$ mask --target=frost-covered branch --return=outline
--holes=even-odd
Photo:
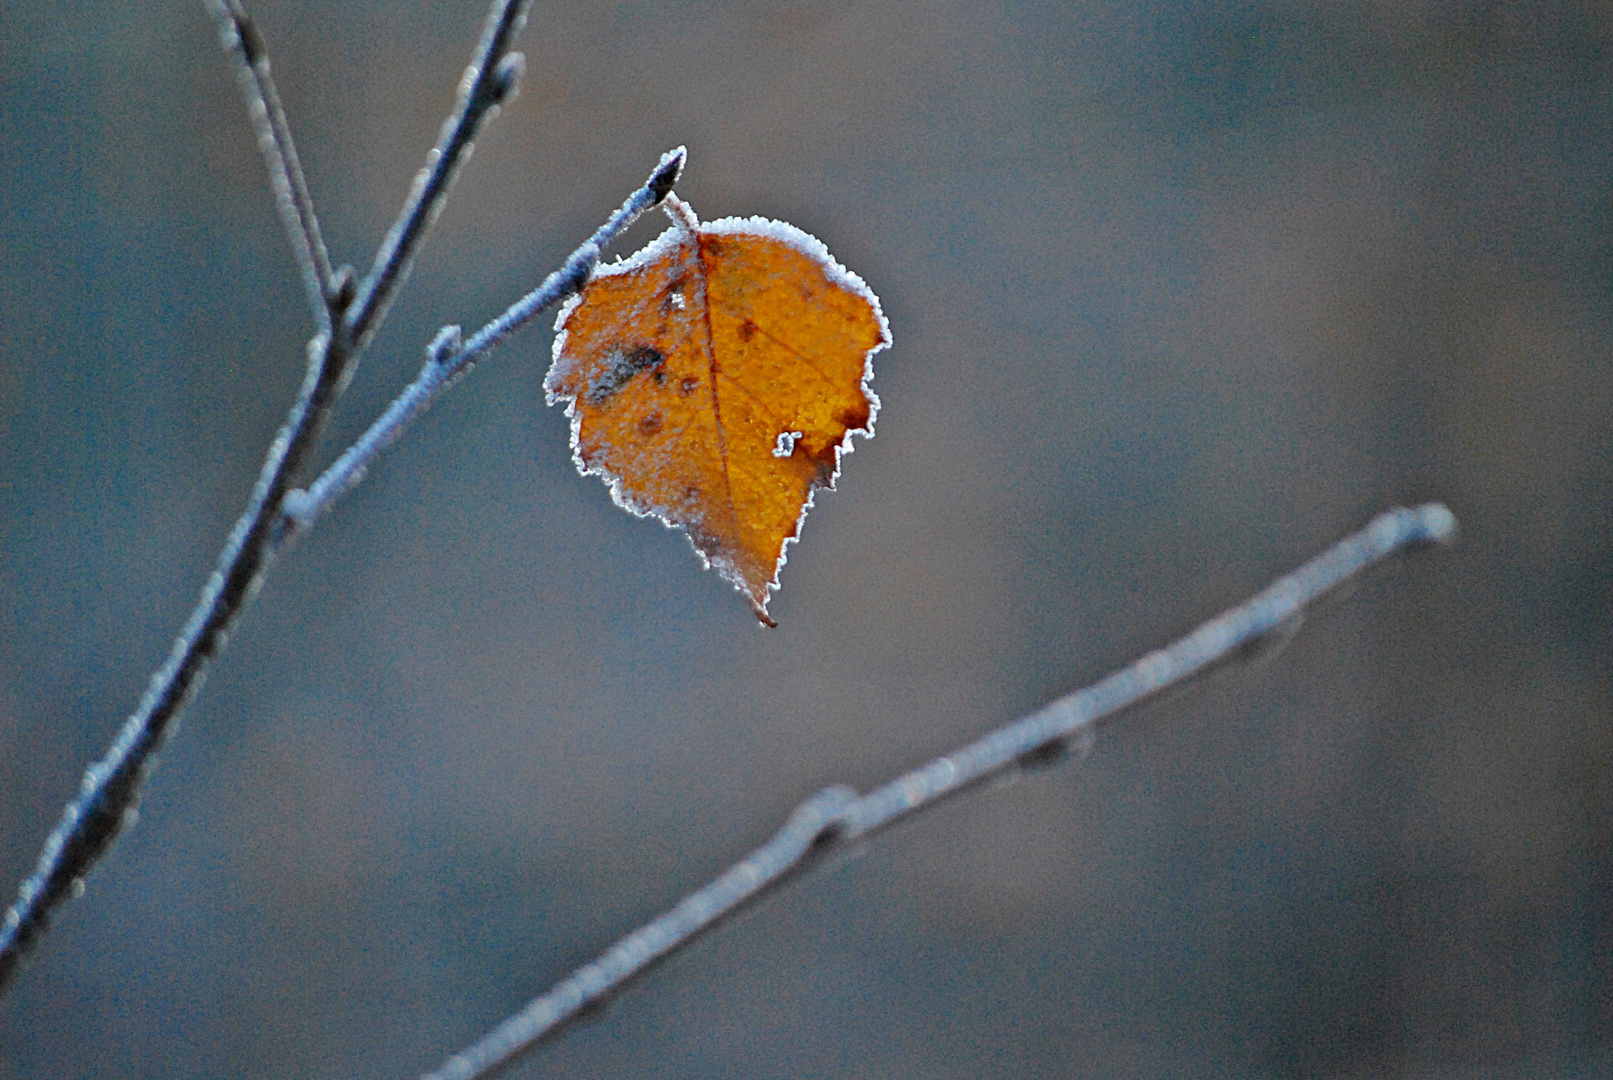
[[[684,147],[667,152],[643,187],[634,192],[602,226],[535,289],[465,341],[457,326],[444,327],[427,348],[427,358],[417,378],[395,399],[375,422],[309,488],[289,493],[284,508],[287,539],[302,532],[360,479],[375,457],[401,434],[408,424],[427,409],[440,392],[468,370],[491,349],[546,308],[580,289],[587,282],[603,250],[642,213],[666,199],[687,158]]]
[[[328,334],[333,320],[331,305],[338,291],[311,197],[272,75],[265,43],[239,0],[204,0],[218,25],[223,44],[237,64],[237,75],[269,174],[270,184],[299,269],[318,330]]]
[[[1058,699],[1045,708],[900,777],[864,797],[843,786],[828,786],[802,803],[772,840],[667,912],[628,935],[427,1076],[424,1080],[481,1080],[556,1033],[564,1024],[650,970],[656,963],[799,870],[817,854],[880,829],[998,773],[1052,757],[1071,742],[1090,736],[1098,722],[1222,663],[1252,654],[1266,641],[1284,640],[1297,629],[1306,608],[1395,551],[1453,540],[1457,520],[1443,505],[1430,504],[1415,508],[1391,510],[1235,608],[1226,611],[1183,638],[1091,686]]]
[[[260,587],[284,536],[283,504],[357,358],[381,322],[480,127],[516,89],[523,60],[508,47],[524,19],[526,0],[494,0],[477,53],[460,84],[459,102],[394,225],[379,248],[371,272],[360,286],[349,269],[332,270],[270,68],[266,47],[239,0],[204,0],[233,58],[282,218],[317,322],[301,391],[270,447],[247,506],[230,533],[216,568],[173,648],[104,757],[87,769],[79,792],[46,842],[34,873],[23,882],[0,927],[0,993],[47,930],[53,911],[83,889],[84,876],[135,818],[140,791],[156,757],[240,615]],[[580,284],[575,255],[558,275],[561,295]]]
[[[378,327],[394,297],[406,278],[423,239],[438,213],[460,165],[465,160],[482,124],[496,113],[498,106],[514,96],[524,69],[524,56],[509,49],[515,35],[524,24],[530,0],[494,0],[475,57],[460,81],[458,108],[445,122],[436,147],[431,151],[426,165],[418,174],[402,212],[384,239],[348,313],[347,327],[353,339],[363,346]]]

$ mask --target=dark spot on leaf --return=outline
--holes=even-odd
[[[836,443],[828,442],[815,446],[803,442],[798,446],[802,453],[810,460],[821,465],[826,465],[832,469],[836,460]]]
[[[694,391],[699,385],[699,380],[691,376],[686,376],[681,380],[680,387],[681,393],[686,396]]]
[[[646,413],[638,422],[637,427],[641,435],[651,436],[661,431],[665,425],[663,414],[657,410]]]
[[[664,355],[649,345],[639,345],[627,351],[618,350],[614,353],[606,370],[590,380],[583,396],[585,402],[592,406],[600,406],[641,371],[663,363]]]
[[[816,443],[801,439],[796,445],[796,452],[814,466],[814,473],[811,483],[818,487],[833,488],[833,480],[837,465],[837,443],[833,440],[821,443]]]
[[[664,367],[656,367],[652,373],[652,378],[657,385],[664,385],[666,378]]]
[[[835,421],[849,429],[866,429],[870,419],[868,407],[866,401],[856,407],[839,411],[835,416]]]
[[[697,523],[692,523],[687,526],[690,537],[701,551],[709,558],[721,551],[724,545],[719,537]]]
[[[741,323],[738,330],[739,336],[742,341],[750,341],[756,334],[758,330],[757,324],[747,316]]]

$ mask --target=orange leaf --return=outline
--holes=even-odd
[[[814,238],[789,224],[758,218],[698,222],[686,204],[668,196],[674,227],[629,259],[605,266],[559,313],[553,363],[545,385],[550,404],[566,400],[578,470],[605,478],[616,502],[631,511],[685,529],[702,560],[741,590],[764,625],[775,625],[765,610],[769,594],[818,487],[832,487],[853,433],[871,438],[878,399],[868,387],[872,355],[891,341],[877,297]]]

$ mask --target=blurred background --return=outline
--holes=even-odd
[[[1092,754],[971,795],[836,860],[708,938],[511,1072],[520,1077],[1535,1077],[1613,1075],[1613,284],[1613,7],[1605,3],[813,3],[540,4],[519,44],[529,59],[521,96],[490,126],[324,442],[328,462],[416,371],[424,344],[443,323],[481,324],[549,272],[679,143],[691,151],[680,193],[704,216],[768,214],[812,232],[880,294],[896,344],[877,359],[878,438],[859,444],[791,550],[769,633],[676,534],[625,514],[571,464],[563,412],[543,406],[547,316],[464,380],[277,569],[161,761],[136,827],[92,876],[0,1007],[0,1077],[406,1077],[425,1070],[769,835],[798,800],[829,781],[870,787],[1169,641],[1395,504],[1444,499],[1462,520],[1462,543],[1376,572],[1267,663],[1236,669],[1106,727]],[[309,321],[232,74],[200,3],[0,4],[0,877],[8,903],[88,762],[103,751],[190,610],[300,379]],[[365,267],[447,112],[484,17],[481,4],[255,2],[335,258]],[[630,252],[665,227],[650,219],[620,245]]]

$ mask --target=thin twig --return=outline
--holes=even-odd
[[[372,268],[358,289],[357,297],[347,313],[347,328],[355,342],[364,345],[378,327],[397,292],[406,279],[422,239],[439,212],[448,189],[482,125],[503,102],[512,98],[524,69],[522,54],[508,52],[514,37],[525,21],[529,0],[494,0],[475,56],[461,79],[458,105],[443,127],[436,147],[430,152],[426,166],[418,173],[404,208],[378,249]]]
[[[239,0],[204,0],[218,25],[224,46],[237,63],[237,74],[269,173],[270,182],[319,331],[328,333],[331,327],[330,305],[334,296],[333,273],[307,185],[271,71],[265,43]]]
[[[655,964],[801,868],[812,855],[873,832],[1021,762],[1038,761],[1090,733],[1097,723],[1167,688],[1254,649],[1266,638],[1291,632],[1306,609],[1334,589],[1398,550],[1453,540],[1457,521],[1443,505],[1429,504],[1414,509],[1393,509],[1235,608],[1226,611],[1183,638],[1091,686],[1058,699],[1040,711],[900,777],[862,798],[845,786],[826,787],[801,804],[773,839],[678,905],[627,936],[428,1075],[424,1080],[482,1080],[558,1032],[565,1024],[648,971]]]
[[[550,274],[539,286],[465,341],[457,326],[444,327],[427,348],[427,358],[418,376],[332,465],[306,489],[289,493],[284,508],[287,540],[305,530],[339,498],[359,482],[377,455],[398,438],[409,423],[425,411],[442,391],[470,369],[494,347],[549,306],[579,290],[587,282],[604,249],[642,213],[662,202],[668,195],[687,158],[682,146],[664,154],[648,180],[586,241],[568,256],[561,268]]]
[[[238,0],[206,0],[219,23],[225,45],[245,68],[240,78],[302,276],[319,300],[314,306],[321,329],[309,343],[307,371],[297,399],[271,445],[247,506],[229,535],[215,571],[164,664],[152,676],[147,691],[103,758],[86,770],[80,790],[45,843],[34,873],[21,884],[18,898],[0,923],[0,993],[7,988],[21,961],[40,941],[56,908],[82,891],[84,875],[109,849],[123,828],[134,820],[140,791],[159,751],[272,564],[281,530],[282,503],[364,346],[378,326],[478,129],[518,84],[522,60],[507,47],[524,18],[525,0],[495,0],[474,62],[462,84],[459,106],[444,128],[444,137],[381,248],[362,293],[363,311],[355,311],[359,295],[349,271],[331,272],[288,128],[270,77],[266,47]]]

